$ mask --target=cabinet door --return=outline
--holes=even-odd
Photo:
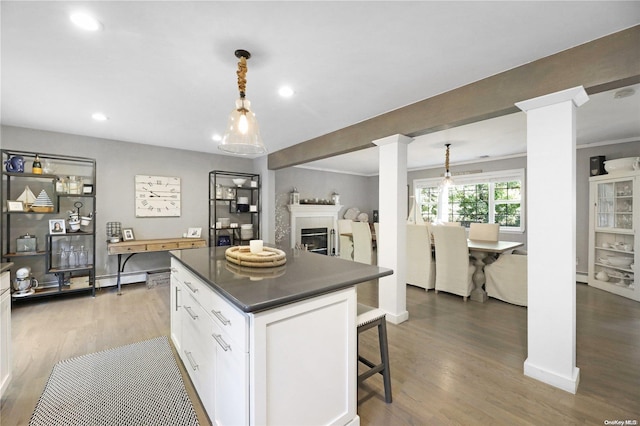
[[[8,289],[0,298],[0,399],[8,385],[11,377],[11,312],[10,293]]]
[[[171,294],[170,295],[170,312],[171,334],[171,338],[178,352],[181,353],[181,316],[180,307],[182,294],[182,288],[178,280],[177,280],[172,271],[170,287]]]
[[[211,337],[215,347],[214,388],[214,397],[215,405],[209,413],[213,413],[214,425],[241,425],[248,424],[248,400],[249,396],[248,387],[248,374],[249,356],[247,352],[241,351],[237,344],[215,325]]]
[[[596,183],[596,221],[595,225],[597,229],[610,229],[629,230],[633,228],[633,178],[622,180]]]

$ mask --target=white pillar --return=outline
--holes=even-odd
[[[524,374],[551,385],[572,393],[576,392],[579,381],[579,370],[576,366],[576,281],[575,277],[576,241],[576,128],[575,123],[576,109],[589,99],[583,87],[577,87],[518,103],[518,107],[527,113],[527,183],[526,187],[528,240],[528,356],[524,364]]]
[[[377,248],[378,266],[390,268],[394,271],[393,275],[385,277],[379,279],[379,307],[387,313],[387,320],[395,325],[408,320],[408,312],[406,308],[406,233],[407,205],[408,196],[407,189],[407,145],[414,139],[401,135],[394,135],[373,141],[379,148],[379,206],[380,228]]]

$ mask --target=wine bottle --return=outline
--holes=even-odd
[[[38,154],[36,154],[36,156],[33,162],[32,169],[32,173],[35,174],[43,174],[41,162]]]

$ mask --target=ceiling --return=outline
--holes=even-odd
[[[257,117],[267,149],[273,152],[305,141],[640,23],[640,1],[535,2],[341,1],[337,2],[151,1],[128,2],[4,1],[0,3],[1,35],[1,124],[220,154],[211,135],[222,133],[237,95],[235,49],[249,49],[247,93]],[[409,169],[432,167],[443,163],[445,142],[451,143],[451,164],[526,153],[524,112],[417,137],[409,147]],[[578,144],[634,139],[640,136],[640,94],[615,101],[611,92],[594,95],[578,112]],[[310,167],[367,175],[377,174],[378,162],[376,148],[306,164]],[[68,15],[77,10],[88,11],[102,23],[102,31],[86,32],[72,26]],[[283,83],[294,87],[294,96],[284,99],[276,93]],[[98,123],[90,115],[100,110],[110,118]]]

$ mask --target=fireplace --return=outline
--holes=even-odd
[[[308,251],[321,254],[328,255],[329,253],[329,247],[328,228],[303,228],[301,231],[301,243]]]
[[[325,232],[326,244],[322,244],[327,250],[325,254],[331,254],[332,249],[337,250],[337,229],[338,213],[342,207],[341,205],[303,205],[287,205],[290,212],[291,238],[290,243],[292,248],[302,244],[302,229],[312,229],[325,228]]]

